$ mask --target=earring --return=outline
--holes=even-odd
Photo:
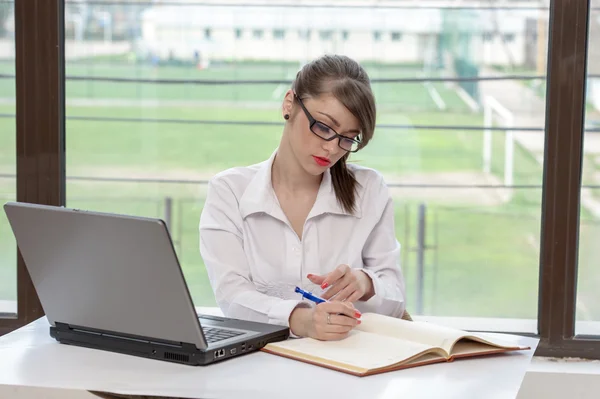
[[[289,120],[289,116],[290,118],[289,114],[285,114],[284,117],[285,120]]]

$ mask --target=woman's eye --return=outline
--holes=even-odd
[[[325,134],[331,134],[331,129],[328,127],[320,123],[316,123],[316,127],[319,132]]]

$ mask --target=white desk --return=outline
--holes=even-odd
[[[533,350],[485,358],[458,360],[452,363],[432,365],[361,378],[264,353],[254,353],[205,367],[194,367],[60,344],[49,336],[47,319],[42,318],[26,326],[0,338],[0,385],[112,392],[122,394],[169,396],[189,398],[299,398],[303,399],[326,398],[442,398],[478,399],[515,398],[538,343],[537,339],[521,337],[520,342]]]

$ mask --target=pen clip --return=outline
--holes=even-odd
[[[309,300],[318,304],[319,303],[326,302],[325,300],[319,297],[318,297],[311,293],[303,290],[296,286],[295,291],[296,293],[300,293],[302,295],[303,299],[305,298]]]
[[[295,292],[301,294],[302,298],[302,300],[307,299],[309,299],[309,293],[305,291],[298,287],[295,287]]]

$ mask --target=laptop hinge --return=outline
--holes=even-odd
[[[111,332],[79,326],[75,326],[64,323],[56,322],[55,325],[55,331],[61,334],[71,334],[75,333],[82,334],[88,334],[91,336],[120,340],[128,342],[143,344],[149,344],[171,348],[184,349],[191,350],[196,349],[196,345],[187,343],[179,343],[171,341],[159,340],[128,334]]]

